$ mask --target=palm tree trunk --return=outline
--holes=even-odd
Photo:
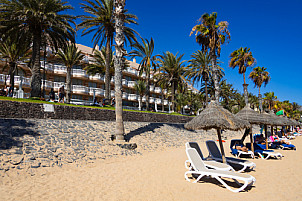
[[[205,101],[206,105],[205,103],[206,107],[208,103],[208,98],[207,85],[207,78],[205,81],[205,94],[206,98],[205,96]]]
[[[111,50],[110,45],[110,41],[107,37],[106,48],[106,62],[105,79],[105,99],[109,99],[110,97],[111,90],[110,87],[110,81],[111,83],[110,76],[110,52]],[[106,35],[108,36],[109,35],[106,31]]]
[[[12,62],[9,63],[10,67],[9,71],[10,79],[10,84],[12,88],[12,95],[14,91],[14,77],[15,73],[16,63]]]
[[[247,91],[248,84],[246,84],[245,75],[245,73],[243,73],[244,85],[243,83],[244,93],[245,103],[247,106],[248,102],[248,89]]]
[[[176,82],[172,81],[172,89],[171,93],[172,99],[171,97],[172,105],[172,110],[174,113],[175,109],[175,83]]]
[[[218,102],[219,100],[219,93],[218,78],[217,73],[216,56],[215,52],[212,52],[211,63],[212,63],[213,75],[214,86],[215,92],[215,102]]]
[[[115,38],[116,46],[116,56],[114,61],[115,71],[115,93],[116,105],[115,109],[116,117],[116,129],[115,136],[116,140],[123,141],[124,139],[124,129],[123,118],[122,97],[122,66],[124,65],[123,56],[125,55],[124,44],[124,35],[123,31],[124,27],[123,15],[123,11],[125,4],[123,1],[119,0],[114,0],[115,8],[115,26],[116,34]]]
[[[150,77],[149,79],[150,75],[147,75],[146,84],[146,110],[149,111],[150,109],[149,98],[150,100]]]
[[[71,98],[71,81],[72,67],[67,67],[66,83],[67,87],[66,85],[66,101],[69,105]]]
[[[41,82],[40,63],[40,56],[41,38],[41,34],[37,31],[38,32],[34,34],[33,44],[33,48],[31,66],[31,74],[32,72],[31,81],[31,97],[40,97],[41,95]]]
[[[164,90],[162,87],[161,94],[161,98],[162,108],[162,112],[164,112],[164,94],[163,90]]]
[[[263,111],[262,100],[262,96],[260,92],[260,86],[259,88],[259,92],[258,97],[259,103],[259,107],[261,114]]]

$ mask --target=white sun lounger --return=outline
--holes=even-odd
[[[256,164],[247,160],[244,160],[236,158],[230,157],[226,157],[226,162],[231,165],[233,164],[243,166],[238,172],[243,172],[246,168],[253,169],[256,167]],[[222,157],[221,153],[218,148],[216,144],[213,140],[208,140],[207,142],[206,140],[206,145],[209,152],[209,157],[219,162],[222,162]]]
[[[196,150],[199,155],[201,160],[203,160],[204,165],[208,168],[219,170],[230,171],[234,171],[234,170],[230,165],[217,162],[214,160],[205,160],[202,153],[200,148],[198,144],[195,142],[188,142],[184,145],[186,146],[186,150],[190,148],[192,148]],[[192,169],[192,166],[190,164],[189,166],[190,162],[188,159],[185,163],[185,167],[190,170]]]
[[[200,180],[205,176],[209,176],[216,179],[218,181],[225,187],[229,190],[233,192],[239,192],[243,190],[248,186],[252,185],[256,180],[253,176],[246,174],[239,173],[231,171],[226,171],[210,169],[206,168],[205,164],[204,164],[203,160],[201,160],[199,155],[196,150],[196,149],[189,148],[185,150],[187,151],[186,152],[190,162],[193,167],[193,170],[190,170],[186,172],[184,176],[187,181],[190,181],[188,174],[199,175],[197,179],[193,182],[196,183]],[[229,178],[234,180],[238,185],[242,185],[241,187],[237,189],[233,189],[228,185],[227,185],[223,179],[220,178]],[[243,185],[236,180],[239,180],[244,182],[244,184]]]

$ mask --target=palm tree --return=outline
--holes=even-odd
[[[268,72],[267,73],[266,68],[262,67],[255,67],[251,73],[250,72],[249,78],[252,79],[255,85],[255,87],[258,87],[259,91],[258,97],[259,101],[260,112],[264,111],[263,110],[262,105],[262,99],[260,91],[260,89],[263,83],[264,83],[264,86],[266,86],[270,80],[270,76]]]
[[[71,16],[65,12],[73,8],[60,0],[16,0],[12,1],[8,0],[0,0],[0,18],[2,19],[0,23],[0,33],[4,39],[10,36],[17,34],[21,36],[27,36],[31,38],[32,42],[32,57],[29,66],[30,66],[32,75],[31,80],[31,97],[39,97],[41,94],[41,84],[40,61],[40,51],[43,40],[47,39],[47,40],[57,51],[59,47],[63,47],[67,45],[68,40],[74,42],[74,36],[75,32],[70,23],[74,24],[75,17]]]
[[[62,50],[59,50],[58,54],[57,55],[60,61],[61,60],[67,68],[66,85],[67,85],[66,90],[66,102],[69,103],[70,103],[71,97],[71,84],[72,68],[74,65],[78,65],[84,57],[84,55],[78,49],[75,45],[76,44],[70,44]]]
[[[248,47],[242,48],[242,47],[238,49],[231,53],[230,57],[231,59],[229,65],[232,68],[238,67],[239,73],[239,74],[243,74],[243,78],[244,84],[243,83],[244,90],[245,104],[249,103],[248,102],[248,95],[247,86],[245,78],[245,73],[248,67],[250,67],[256,63],[255,59],[252,55],[252,53]]]
[[[191,32],[190,35],[196,32],[196,42],[201,45],[202,45],[202,51],[205,52],[209,51],[211,57],[212,63],[213,76],[215,87],[215,95],[216,101],[218,101],[218,97],[219,91],[218,82],[216,74],[217,69],[216,64],[216,58],[220,56],[221,46],[222,45],[226,42],[230,40],[230,33],[228,29],[228,22],[226,21],[222,21],[217,24],[216,23],[217,15],[216,11],[211,14],[207,13],[203,14],[199,20],[201,23],[193,27]]]
[[[145,81],[141,80],[138,80],[136,84],[135,83],[134,87],[139,96],[139,110],[142,110],[142,99],[145,94],[147,86],[146,88],[146,84]]]
[[[23,61],[29,57],[30,53],[30,45],[28,41],[25,41],[11,38],[7,38],[6,40],[0,43],[0,57],[7,60],[8,64],[9,71],[10,79],[10,83],[13,90],[14,88],[14,76],[17,70],[18,64],[19,61]]]
[[[210,55],[205,52],[199,50],[197,51],[191,55],[192,59],[188,61],[191,63],[187,66],[191,68],[186,72],[188,79],[192,79],[194,85],[197,82],[201,82],[202,80],[205,82],[204,87],[205,85],[205,89],[206,105],[208,102],[208,97],[207,88],[209,79],[211,72],[211,59]]]
[[[178,54],[174,55],[174,54],[167,51],[167,52],[162,55],[160,55],[158,59],[159,63],[159,73],[154,77],[158,80],[163,80],[168,81],[169,84],[171,88],[172,104],[172,109],[174,112],[175,108],[175,93],[177,88],[181,85],[185,85],[186,83],[185,73],[187,69],[188,68],[184,66],[184,60],[182,61],[183,54],[178,56]]]
[[[80,4],[84,10],[88,15],[81,16],[82,22],[77,26],[83,29],[82,36],[92,33],[94,33],[92,40],[94,43],[94,49],[98,43],[101,46],[106,43],[106,60],[105,83],[105,89],[106,91],[105,98],[108,99],[110,98],[110,56],[109,56],[112,51],[112,46],[115,33],[115,28],[114,5],[114,0],[96,0],[95,3],[89,0],[84,0],[88,4],[80,3]],[[129,27],[124,27],[123,31],[125,38],[129,41],[130,45],[132,45],[137,42],[136,36],[137,32]],[[137,24],[136,19],[137,21],[137,16],[127,13],[127,10],[123,10],[124,18],[124,22],[127,24]]]
[[[149,106],[150,88],[150,79],[151,71],[155,72],[156,71],[156,67],[155,62],[157,55],[154,56],[153,54],[154,48],[154,41],[152,37],[150,41],[146,39],[142,39],[142,43],[137,43],[133,45],[134,48],[136,48],[129,53],[133,57],[138,57],[142,58],[139,68],[140,75],[141,77],[144,72],[146,75],[146,106],[147,110],[149,110]]]
[[[264,93],[264,101],[268,103],[269,107],[269,110],[272,110],[274,105],[275,105],[275,101],[277,101],[277,96],[274,95],[274,92],[266,92],[268,93]]]

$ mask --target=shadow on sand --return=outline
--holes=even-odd
[[[19,138],[25,135],[38,136],[40,135],[37,132],[32,129],[35,124],[31,122],[25,121],[27,120],[17,119],[0,119],[0,150],[3,150],[10,149],[13,147],[22,147],[23,143]]]

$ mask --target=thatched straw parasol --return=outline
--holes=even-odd
[[[245,120],[249,122],[251,124],[255,124],[259,125],[264,124],[265,126],[266,143],[268,147],[267,138],[267,126],[269,123],[269,118],[266,116],[255,111],[250,108],[250,104],[247,104],[242,110],[238,112],[235,116],[243,120]],[[241,140],[244,141],[245,137],[249,134],[250,134],[251,148],[254,153],[253,141],[252,130],[252,128],[245,132]]]
[[[187,129],[194,130],[199,130],[201,129],[208,130],[213,128],[217,130],[221,152],[222,154],[222,159],[224,163],[226,162],[225,157],[225,155],[222,143],[221,136],[221,129],[225,129],[234,130],[236,131],[245,128],[249,128],[251,125],[247,122],[236,117],[231,113],[227,110],[222,107],[217,103],[213,101],[211,101],[211,103],[197,116],[190,121],[191,122],[186,123],[184,127]]]

